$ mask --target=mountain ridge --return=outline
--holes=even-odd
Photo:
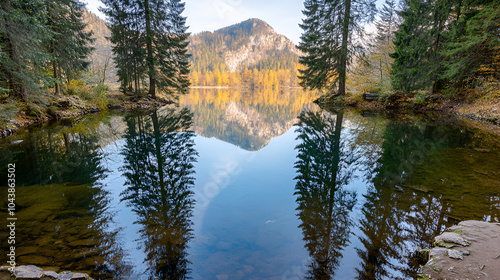
[[[272,58],[291,61],[297,63],[300,52],[293,43],[286,36],[276,33],[274,29],[266,22],[257,18],[251,18],[242,22],[218,29],[212,32],[206,31],[191,35],[191,40],[190,49],[193,56],[192,60],[196,71],[202,72],[207,70],[214,71],[217,67],[221,71],[225,71],[225,67],[231,72],[242,71],[246,68],[261,67],[258,63],[264,60]],[[201,53],[199,49],[207,50],[209,54],[219,56],[210,61],[205,61],[199,62],[204,58],[200,58]],[[209,65],[218,63],[223,65]],[[202,53],[206,55],[207,51]]]

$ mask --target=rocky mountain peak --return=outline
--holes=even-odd
[[[281,34],[277,34],[271,26],[264,21],[256,18],[251,18],[243,22],[219,29],[213,32],[203,32],[199,34],[193,35],[191,39],[193,54],[196,54],[196,48],[202,44],[208,42],[213,53],[217,53],[219,57],[223,60],[231,72],[238,71],[242,71],[245,67],[250,68],[262,61],[270,58],[274,58],[285,55],[299,56],[300,54],[293,43],[287,38]]]

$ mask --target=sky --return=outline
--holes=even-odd
[[[183,14],[187,19],[188,31],[194,34],[204,31],[212,31],[253,18],[258,18],[265,21],[274,28],[277,33],[284,35],[297,45],[302,31],[298,25],[302,21],[303,0],[185,0],[186,8]],[[104,5],[98,0],[83,0],[87,5],[88,9],[104,19],[104,15],[98,11],[98,7]]]

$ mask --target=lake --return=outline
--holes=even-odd
[[[381,114],[351,110],[324,110],[312,103],[316,96],[297,90],[262,91],[193,89],[189,95],[181,97],[179,106],[167,106],[156,111],[124,113],[102,113],[35,127],[0,141],[0,172],[2,197],[7,198],[7,165],[14,162],[16,167],[16,252],[18,264],[33,264],[49,270],[86,272],[96,279],[394,279],[414,279],[421,263],[416,252],[431,245],[433,238],[446,228],[468,219],[500,222],[500,137],[485,125],[463,120],[453,116],[397,114]],[[8,201],[3,199],[0,219],[6,223]],[[7,230],[2,226],[2,246],[7,250]],[[0,262],[7,263],[7,254],[1,254]]]

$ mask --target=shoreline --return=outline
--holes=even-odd
[[[456,115],[474,121],[484,121],[496,125],[500,125],[500,102],[488,105],[488,106],[480,104],[467,102],[463,100],[445,100],[439,95],[429,96],[425,103],[416,104],[414,98],[395,98],[384,101],[379,100],[367,101],[350,96],[341,100],[336,99],[330,100],[324,97],[321,97],[315,101],[320,107],[333,108],[337,107],[363,109],[372,111],[395,112],[402,112],[427,113],[431,112]]]
[[[490,223],[482,221],[468,220],[460,223],[447,229],[441,234],[434,238],[434,248],[419,251],[427,259],[427,263],[421,267],[417,279],[421,280],[436,279],[500,279],[500,270],[497,269],[500,264],[500,223]]]
[[[122,100],[123,96],[117,97],[110,94],[110,103],[104,108],[100,108],[91,103],[85,104],[84,106],[68,104],[68,100],[61,100],[55,110],[51,107],[47,108],[47,114],[40,117],[29,117],[27,114],[27,110],[22,110],[12,119],[8,121],[2,129],[0,129],[0,139],[10,136],[15,134],[19,129],[52,121],[56,121],[73,118],[99,112],[108,111],[124,111],[147,110],[156,109],[170,104],[174,104],[175,102],[161,98],[154,99],[149,97],[143,97],[136,100]]]
[[[345,108],[352,108],[378,112],[395,113],[428,113],[432,112],[442,114],[451,114],[471,120],[485,122],[500,126],[500,109],[500,103],[487,106],[479,106],[476,104],[469,104],[461,100],[445,100],[438,95],[428,97],[425,103],[421,104],[416,104],[413,98],[391,98],[385,101],[378,100],[368,101],[362,100],[353,96],[347,96],[346,98],[329,100],[324,97],[321,97],[313,102],[326,109]],[[126,96],[119,94],[108,94],[109,104],[104,108],[99,108],[96,104],[79,100],[76,103],[73,96],[63,96],[55,100],[56,108],[52,106],[46,109],[46,113],[39,117],[28,116],[28,109],[20,110],[14,118],[5,123],[4,127],[0,128],[0,139],[13,135],[21,128],[44,123],[55,120],[61,120],[109,110],[110,111],[122,111],[145,110],[156,109],[176,102],[160,98],[153,99],[149,97],[135,98]],[[235,88],[233,87],[190,87],[191,89],[204,88],[218,89],[219,88]],[[75,105],[79,102],[85,103]]]

